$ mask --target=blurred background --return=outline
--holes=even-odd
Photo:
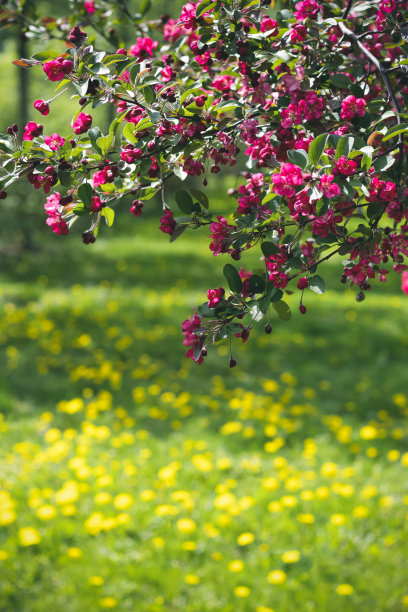
[[[273,334],[264,334],[262,325],[244,345],[237,338],[231,347],[239,366],[230,371],[228,346],[214,348],[202,367],[185,358],[179,325],[205,297],[207,288],[221,286],[224,261],[211,255],[205,231],[184,235],[172,245],[158,230],[159,204],[152,200],[141,218],[131,217],[125,208],[113,227],[102,232],[94,246],[84,246],[75,228],[68,237],[57,237],[46,227],[43,212],[44,195],[27,183],[14,186],[1,204],[0,245],[0,612],[40,612],[62,606],[69,612],[105,609],[154,612],[159,610],[288,612],[296,606],[303,611],[401,611],[408,606],[404,561],[407,547],[408,499],[404,485],[408,468],[406,370],[408,306],[397,277],[367,293],[366,302],[357,304],[354,292],[340,284],[341,261],[327,263],[328,291],[322,296],[306,295],[307,315],[299,315],[295,295],[288,297],[294,316],[289,324],[272,318]],[[38,70],[22,70],[10,62],[54,46],[37,39],[25,41],[19,26],[0,30],[1,132],[14,122],[40,121],[32,106],[34,99],[52,97],[53,87]],[[45,132],[66,134],[77,105],[62,96],[53,104],[50,115],[41,119]],[[238,184],[238,170],[229,175],[213,177],[207,189],[213,209],[228,213],[227,188]],[[182,2],[154,1],[149,17],[170,13],[177,18]],[[43,15],[66,13],[65,2],[35,3]],[[93,114],[101,128],[109,122],[108,110],[100,106]],[[255,255],[241,261],[246,269],[259,265]],[[131,31],[126,31],[127,46],[136,41]]]

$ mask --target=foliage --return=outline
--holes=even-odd
[[[404,13],[407,4],[386,0],[368,3],[299,1],[292,10],[279,10],[273,18],[265,10],[269,3],[248,0],[206,1],[185,4],[177,21],[167,16],[158,21],[143,19],[150,2],[142,2],[136,17],[123,9],[125,18],[137,24],[137,40],[129,49],[119,48],[113,53],[95,49],[78,23],[78,10],[95,16],[95,28],[108,28],[112,10],[123,7],[122,2],[112,3],[74,3],[68,35],[66,19],[52,25],[66,38],[67,53],[46,51],[17,61],[23,67],[41,66],[50,81],[57,82],[58,95],[68,92],[80,105],[71,122],[72,132],[63,137],[57,134],[43,136],[43,125],[29,121],[20,140],[17,126],[10,126],[0,141],[3,162],[2,198],[13,183],[26,177],[36,189],[59,189],[46,199],[47,223],[56,234],[66,235],[75,222],[81,225],[84,243],[95,243],[101,221],[111,226],[123,201],[133,198],[129,213],[138,218],[155,194],[161,194],[163,206],[160,228],[173,241],[186,231],[209,227],[213,255],[228,253],[236,262],[252,248],[262,256],[262,265],[252,271],[227,262],[223,268],[227,286],[208,290],[208,298],[182,326],[187,355],[200,364],[211,343],[237,336],[246,342],[253,327],[263,324],[267,334],[271,332],[270,313],[287,322],[292,315],[284,297],[294,290],[300,292],[299,312],[306,313],[304,298],[311,291],[322,295],[326,284],[320,264],[338,254],[344,257],[342,281],[358,287],[357,300],[362,302],[373,278],[385,282],[389,263],[399,275],[407,269],[406,161],[404,138],[408,128],[405,101],[407,51]],[[192,177],[203,177],[203,185],[224,166],[234,167],[242,154],[246,155],[248,171],[243,174],[244,182],[228,194],[238,206],[228,219],[212,211],[206,192],[191,185]],[[117,114],[105,134],[93,122],[92,109],[105,104],[114,106]],[[172,175],[187,183],[170,202],[165,186]],[[45,117],[53,100],[36,100],[36,107]],[[237,363],[231,354],[230,365]]]

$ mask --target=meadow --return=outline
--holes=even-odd
[[[324,296],[307,295],[308,314],[298,314],[295,295],[288,298],[293,310],[292,322],[284,323],[272,317],[273,333],[268,337],[261,326],[246,344],[232,344],[239,365],[230,371],[228,349],[223,344],[211,351],[203,367],[184,357],[180,324],[205,297],[206,288],[222,284],[219,261],[208,250],[206,234],[185,234],[172,245],[157,230],[157,218],[129,220],[127,229],[105,231],[92,247],[81,244],[79,236],[51,237],[34,252],[3,255],[0,276],[0,436],[0,612],[40,612],[62,608],[68,612],[107,609],[144,612],[288,612],[292,610],[324,612],[397,612],[408,608],[405,561],[408,542],[408,497],[406,489],[408,462],[408,393],[405,385],[408,302],[397,283],[374,288],[362,305],[335,278]]]

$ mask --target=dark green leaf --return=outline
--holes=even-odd
[[[81,200],[85,205],[86,206],[90,206],[92,202],[92,197],[93,191],[92,186],[88,183],[83,183],[78,189],[78,195]]]
[[[209,201],[205,193],[195,189],[191,189],[190,191],[193,196],[205,209],[209,209]]]
[[[349,87],[351,83],[351,80],[346,75],[342,74],[333,74],[335,75],[331,75],[329,79],[330,83],[334,85],[335,87],[344,89]]]
[[[152,4],[151,0],[142,0],[142,1],[139,8],[139,12],[142,17],[146,15],[146,14],[150,9]]]
[[[193,200],[188,192],[183,190],[178,190],[175,195],[176,202],[179,208],[184,214],[188,215],[192,213],[194,205]]]
[[[278,246],[275,244],[271,242],[265,242],[261,244],[261,249],[264,256],[268,258],[272,255],[278,254],[280,252]]]
[[[249,287],[251,294],[256,293],[261,293],[264,291],[265,287],[265,279],[262,277],[258,275],[254,274],[253,273],[249,279]]]
[[[345,135],[340,138],[337,145],[335,155],[335,162],[342,156],[348,157],[353,147],[354,141],[354,137]]]
[[[325,282],[323,278],[318,275],[315,275],[309,279],[309,286],[312,291],[318,294],[323,294],[325,291]]]
[[[290,149],[287,154],[290,162],[298,166],[303,169],[307,167],[309,160],[307,152],[302,149]]]
[[[373,164],[375,171],[378,172],[384,171],[391,167],[395,162],[395,158],[391,156],[387,155],[386,156],[382,156],[376,159]]]
[[[278,315],[279,319],[283,320],[284,321],[289,321],[291,317],[291,312],[289,307],[287,303],[281,300],[272,303],[272,305],[276,311]]]
[[[242,289],[242,281],[236,268],[230,264],[226,264],[224,267],[223,272],[224,275],[232,292],[236,293],[240,293]]]
[[[328,136],[328,134],[324,133],[316,137],[311,143],[309,149],[309,158],[312,165],[316,165],[318,162],[325,148]]]

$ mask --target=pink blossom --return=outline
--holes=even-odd
[[[96,9],[94,0],[86,0],[84,3],[84,7],[85,11],[89,14],[94,14]]]
[[[215,308],[220,302],[223,298],[225,294],[225,290],[221,287],[217,288],[219,289],[210,289],[207,291],[208,303],[209,308]]]
[[[302,184],[303,180],[301,168],[290,163],[287,163],[282,165],[280,173],[272,175],[271,180],[274,184],[276,193],[282,196],[293,196],[296,192],[293,186],[298,186]]]
[[[405,270],[402,274],[402,285],[401,287],[403,292],[407,295],[408,295],[408,272],[406,271]]]
[[[23,140],[31,141],[37,136],[41,135],[43,130],[43,126],[32,121],[30,121],[26,124],[23,135]]]
[[[298,125],[302,122],[302,115],[298,108],[295,104],[290,104],[288,107],[281,110],[281,123],[282,127],[286,128],[290,128],[293,124]]]
[[[45,136],[44,139],[45,144],[53,151],[56,151],[65,144],[65,138],[56,133],[54,133],[50,136]]]
[[[132,45],[129,50],[129,54],[136,57],[141,60],[145,59],[153,56],[153,50],[158,46],[158,42],[151,39],[152,38],[146,37],[142,38],[138,37],[136,44]]]
[[[164,233],[166,233],[172,235],[174,232],[176,228],[176,223],[172,214],[171,210],[167,209],[164,214],[160,219],[160,224],[159,229]]]
[[[328,175],[324,173],[321,177],[319,185],[319,189],[323,192],[324,196],[328,198],[332,198],[337,196],[341,194],[341,190],[339,186],[335,183],[333,183],[334,178],[335,178],[333,174]]]
[[[345,176],[350,176],[354,174],[356,170],[357,166],[357,163],[352,160],[347,159],[345,156],[341,156],[335,163],[336,168],[339,173]]]
[[[366,103],[364,99],[360,98],[356,99],[354,95],[348,95],[342,102],[342,107],[340,113],[340,117],[345,120],[349,120],[353,118],[356,114],[361,117],[364,116]]]
[[[43,69],[47,76],[49,80],[53,81],[57,81],[61,80],[68,74],[73,71],[73,61],[65,59],[62,56],[58,58],[51,60],[43,64]]]
[[[261,26],[261,32],[267,32],[271,33],[269,35],[273,37],[277,36],[279,31],[278,23],[273,19],[265,15],[264,15],[262,19]]]
[[[324,110],[324,106],[322,98],[319,98],[314,91],[310,91],[306,93],[306,94],[304,99],[299,102],[299,111],[303,112],[306,120],[308,121],[321,118]]]
[[[294,13],[295,16],[298,21],[303,21],[310,17],[312,18],[316,16],[320,9],[319,4],[314,0],[301,0],[303,1],[297,2],[295,6],[296,10]]]
[[[50,111],[48,102],[46,102],[43,100],[36,100],[33,104],[34,108],[37,110],[44,116],[48,115]]]
[[[73,123],[72,126],[75,134],[79,135],[88,131],[92,124],[92,116],[89,114],[81,112],[77,117]]]

